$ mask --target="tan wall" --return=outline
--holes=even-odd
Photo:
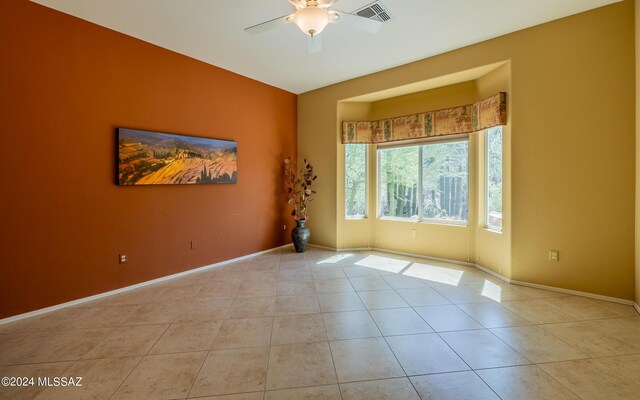
[[[507,113],[507,125],[502,128],[503,136],[503,228],[501,233],[486,229],[485,213],[485,177],[484,173],[479,172],[477,181],[478,185],[478,217],[476,221],[471,247],[474,252],[471,256],[476,264],[512,279],[511,266],[511,195],[512,191],[511,180],[511,113]],[[499,92],[507,92],[507,109],[511,110],[511,63],[507,63],[477,80],[476,85],[479,99],[485,98]],[[485,171],[485,136],[483,132],[477,134],[477,151],[478,159],[476,171]]]
[[[636,198],[636,211],[635,220],[636,226],[635,247],[636,251],[635,256],[635,300],[636,304],[640,304],[640,219],[640,164],[639,160],[640,154],[640,0],[635,0],[635,44],[636,66]]]
[[[375,214],[370,212],[374,197],[368,195],[367,213],[367,217],[362,219],[351,219],[347,220],[344,218],[346,206],[345,203],[345,177],[344,173],[338,173],[336,181],[337,234],[336,243],[334,247],[343,249],[346,248],[368,248],[372,247],[372,224],[375,220]],[[365,102],[342,102],[338,104],[338,121],[347,120],[368,120],[371,110],[371,103]],[[370,194],[374,182],[375,170],[370,167],[376,163],[373,158],[373,154],[370,150],[367,159],[369,168],[367,175],[367,188]],[[337,144],[337,162],[338,166],[337,171],[344,171],[345,159],[345,155],[344,146]]]
[[[306,157],[311,162],[318,177],[314,184],[318,196],[308,205],[309,217],[307,225],[311,230],[310,243],[336,248],[337,244],[337,228],[336,224],[337,210],[336,188],[337,184],[337,146],[339,139],[335,134],[338,128],[338,121],[336,111],[336,99],[320,94],[315,96],[298,96],[297,101],[298,113],[297,130],[306,132],[300,138],[304,137],[303,142],[298,141],[297,153],[299,161]]]
[[[370,119],[380,119],[389,118],[397,116],[411,114],[457,106],[472,103],[477,100],[477,90],[475,80],[472,80],[424,91],[372,102],[371,106]]]
[[[299,155],[312,157],[320,178],[319,195],[311,210],[312,242],[336,247],[338,218],[336,202],[338,166],[339,123],[337,109],[338,101],[507,60],[511,61],[510,119],[511,177],[511,275],[513,279],[629,299],[634,298],[634,221],[630,214],[634,208],[634,94],[634,23],[633,0],[622,2],[514,33],[417,62],[299,95],[298,143]],[[560,263],[549,263],[548,249],[560,249]]]

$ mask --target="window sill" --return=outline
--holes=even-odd
[[[500,234],[501,235],[503,231],[501,230],[500,230],[486,226],[482,228],[488,232],[496,234]]]
[[[420,222],[418,219],[408,218],[395,217],[385,216],[382,216],[378,217],[378,220],[385,221],[404,222],[412,223],[416,223]]]
[[[369,218],[366,216],[345,216],[345,220],[348,221],[357,221],[366,220]]]
[[[416,223],[432,225],[437,225],[457,227],[463,227],[468,228],[468,221],[453,222],[449,222],[441,220],[433,220],[425,219],[421,220],[417,219],[392,217],[384,216],[382,217],[378,217],[378,220],[383,221],[403,222],[410,223]]]
[[[469,226],[468,221],[451,221],[437,220],[433,220],[425,219],[427,220],[422,220],[419,222],[426,224],[439,225],[450,226],[459,227],[463,227],[467,228]]]

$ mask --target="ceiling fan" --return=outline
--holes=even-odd
[[[371,33],[375,33],[380,29],[382,22],[336,10],[330,9],[338,0],[286,0],[296,8],[296,11],[291,14],[277,18],[246,28],[245,31],[252,34],[258,34],[291,23],[293,23],[300,28],[302,32],[308,35],[308,53],[313,54],[321,51],[321,43],[319,35],[329,23],[343,23],[348,24],[358,29]]]

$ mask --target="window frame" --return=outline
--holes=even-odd
[[[376,149],[376,207],[377,207],[376,211],[377,219],[382,220],[409,222],[421,222],[420,218],[422,210],[421,202],[418,200],[418,219],[392,216],[385,216],[381,214],[381,192],[380,188],[381,180],[381,161],[380,152],[384,150],[407,147],[418,147],[418,160],[419,166],[421,165],[422,155],[421,145],[416,143],[409,143],[401,144],[393,143],[395,144],[378,145]],[[422,188],[421,181],[421,174],[422,176],[421,168],[418,168],[418,178],[417,193],[421,193]]]
[[[363,220],[368,218],[369,200],[369,145],[365,143],[357,143],[355,144],[346,144],[344,148],[344,198],[345,196],[344,203],[345,208],[344,215],[345,220]],[[364,192],[365,205],[364,208],[364,215],[347,215],[347,210],[348,210],[346,202],[347,200],[347,192],[346,188],[347,180],[347,146],[351,146],[349,145],[364,146],[364,158],[365,162],[364,169],[365,173]]]
[[[504,189],[504,163],[503,159],[504,155],[504,133],[503,126],[497,126],[485,130],[484,135],[484,177],[484,195],[484,228],[493,232],[502,233],[503,227],[494,226],[489,224],[489,169],[489,134],[491,130],[499,128],[501,137],[501,179],[502,193]],[[502,196],[501,202],[501,206],[503,206],[504,196]],[[504,215],[503,209],[502,214]]]
[[[469,217],[466,221],[456,220],[450,220],[434,218],[423,218],[423,195],[422,191],[423,187],[423,146],[431,144],[439,144],[457,142],[467,142],[467,191],[470,187],[470,178],[469,167],[470,163],[469,150],[469,134],[458,134],[456,135],[451,135],[445,138],[430,138],[401,143],[382,144],[377,146],[376,151],[376,211],[377,219],[382,220],[415,223],[435,224],[459,226],[469,226]],[[404,147],[418,147],[418,180],[417,193],[419,194],[418,203],[418,218],[410,218],[382,215],[382,208],[380,184],[381,168],[381,161],[380,152],[384,150]],[[468,216],[470,200],[468,194],[466,204]]]

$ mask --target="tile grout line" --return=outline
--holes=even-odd
[[[402,369],[404,373],[406,378],[418,397],[422,398],[410,377],[405,368],[400,361],[388,341],[382,330],[376,321],[373,317],[368,309],[367,310],[369,315],[380,332],[386,344],[394,356],[398,364]],[[432,330],[432,327],[425,321],[425,322]],[[400,297],[404,299],[400,294],[396,292]],[[410,308],[415,312],[413,307]],[[393,377],[388,379],[394,379]]]
[[[535,325],[547,334],[560,341],[567,344],[570,347],[587,356],[587,357],[580,360],[586,360],[598,358],[614,357],[627,355],[640,354],[640,350],[638,353],[633,353],[617,355],[595,357],[575,347],[563,339],[552,332],[548,331],[542,325],[557,325],[570,323],[591,322],[597,322],[603,320],[591,320],[589,321],[573,321],[554,323]],[[623,344],[629,345],[627,342],[620,340]],[[547,363],[540,363],[543,364],[549,364]],[[632,318],[637,318],[635,317],[629,317]],[[579,361],[577,360],[571,360],[574,361]],[[559,362],[564,362],[562,361],[556,361]],[[571,361],[570,359],[566,361]]]
[[[577,397],[577,398],[582,399],[582,396],[578,395],[578,393],[574,393],[574,391],[570,388],[564,385],[563,383],[556,379],[556,377],[548,373],[548,372],[541,368],[536,364],[535,363],[535,367],[541,372],[546,375],[554,381],[558,382],[559,385],[564,388],[570,393]]]
[[[276,294],[274,304],[274,312],[271,318],[272,321],[270,334],[269,339],[269,344],[267,353],[265,373],[265,380],[263,388],[263,400],[266,398],[266,394],[269,372],[269,366],[271,358],[271,350],[273,338],[273,332],[275,328],[275,317],[277,305],[277,297],[278,285],[276,282]],[[277,269],[277,278],[280,273],[280,260]]]
[[[566,386],[552,375],[548,373],[537,365],[535,365],[536,368],[544,374],[548,376],[554,381],[556,382],[562,387],[570,393],[576,396],[577,398],[582,399],[582,396],[580,396],[568,387]]]
[[[412,306],[412,310],[429,326],[443,343],[469,368],[469,371],[473,372],[478,378],[482,380],[485,384],[497,397],[501,399],[497,392],[479,376],[479,375],[459,353],[455,351],[455,349],[439,334],[441,333],[437,331],[422,317],[423,316],[414,309],[416,308]],[[448,301],[452,301],[451,300],[438,291],[434,287],[433,289],[442,296]],[[414,388],[415,390],[415,386],[411,379],[409,379]],[[462,372],[460,371],[451,371],[454,372]],[[481,326],[485,326],[478,322]],[[452,303],[452,305],[457,306],[457,305]]]
[[[580,399],[581,397],[576,394],[541,368],[534,362],[519,352],[514,348],[499,337],[488,328],[474,318],[458,305],[461,304],[483,304],[481,303],[452,303],[459,309],[481,325],[484,329],[489,332],[495,337],[531,363],[529,366],[533,366],[558,383],[558,384]],[[473,369],[467,364],[479,379],[483,381],[487,387],[493,391],[497,396],[501,398],[491,385],[482,378],[477,372],[477,370],[495,369],[504,368],[510,368],[525,367],[528,365],[515,365],[498,367],[479,369]],[[524,326],[534,326],[538,327],[538,325],[531,321],[526,319],[525,317],[515,312],[508,309],[510,311],[532,324]],[[571,348],[582,353],[581,351],[553,335],[550,335],[566,344]],[[466,364],[466,361],[460,357],[458,353],[441,337],[441,338]],[[439,293],[450,301],[452,301],[440,292]],[[530,300],[528,299],[513,299],[516,300]],[[562,312],[558,307],[554,307]],[[502,327],[506,329],[511,327]],[[537,298],[532,298],[530,299],[534,300]],[[546,330],[542,330],[549,334]],[[501,304],[499,301],[497,304]],[[439,332],[435,332],[439,335]]]
[[[191,391],[192,391],[206,361],[210,354],[214,351],[213,347],[215,344],[215,338],[219,335],[220,331],[225,320],[231,320],[231,318],[228,319],[224,318],[221,321],[220,327],[216,333],[209,348],[197,373],[195,376],[194,381],[189,389],[188,393],[186,398],[190,398]],[[225,313],[225,317],[228,315],[230,307],[232,307],[234,302],[237,297],[237,290],[236,292],[236,296],[232,298],[231,304],[230,304]],[[242,274],[239,284],[238,290],[242,283],[244,275],[249,271],[245,269]],[[267,356],[267,370],[268,366],[269,356]],[[266,385],[266,373],[265,375],[265,387]],[[264,389],[262,390],[264,400]],[[255,347],[264,347],[262,346],[252,346]],[[243,392],[246,393],[255,393],[253,392]],[[272,330],[273,328],[273,319],[272,321]],[[208,395],[204,396],[208,398]],[[251,348],[250,346],[246,348]]]
[[[382,336],[381,336],[399,366],[402,370],[405,376],[404,376],[410,383],[418,397],[421,397],[415,388],[409,377],[405,368],[400,361],[390,345],[382,330],[376,321],[371,313],[371,310],[365,305],[367,313]],[[361,299],[362,300],[358,291],[355,291]],[[402,298],[398,293],[394,290],[395,293]]]
[[[189,388],[186,398],[189,398],[192,390],[195,385],[205,363],[211,352],[215,342],[215,339],[219,334],[225,319],[223,318],[220,323],[220,326],[214,336],[208,351],[207,351],[205,356],[197,372],[194,377],[193,382]],[[226,317],[229,311],[229,309],[233,304],[235,297],[231,299],[231,303],[229,304],[229,308],[226,309],[224,316]],[[246,270],[243,270],[242,277],[246,274]]]
[[[170,325],[165,328],[165,329],[162,334],[158,337],[152,346],[150,346],[146,353],[142,355],[141,356],[140,360],[136,365],[127,375],[113,392],[109,397],[111,400],[126,381],[131,375],[140,365],[145,358],[148,353],[157,343],[164,334],[169,327]]]
[[[83,360],[75,360],[71,365],[62,372],[63,377],[64,376],[77,364]],[[47,390],[51,389],[49,388],[51,387],[46,387],[46,388],[36,393],[36,397],[38,397]],[[49,362],[52,363],[58,363],[61,361],[52,361],[54,362]],[[27,364],[21,364],[24,365],[29,365]],[[42,363],[45,364],[47,363]],[[9,365],[12,366],[14,365]]]
[[[481,379],[476,372],[451,346],[440,334],[441,333],[432,328],[428,323],[415,309],[415,307],[408,303],[413,312],[414,312],[431,328],[433,332],[427,334],[436,334],[444,344],[446,344],[450,349],[461,361],[465,363],[469,369],[468,371],[473,373]],[[453,373],[466,372],[464,371],[453,371],[437,372],[429,374],[413,375],[407,374],[405,369],[405,373],[410,383],[420,398],[419,392],[415,386],[413,381],[410,377],[421,376],[436,375],[446,373]],[[392,347],[388,344],[387,337],[383,333],[383,337],[387,343],[393,353],[395,354]],[[487,386],[491,391],[495,393],[498,398],[500,398],[493,388],[487,384]],[[447,298],[444,294],[437,292],[442,296],[449,301],[452,301]],[[408,336],[412,334],[407,334],[405,335],[390,335],[393,336]],[[478,322],[481,326],[483,326],[484,330],[489,330],[488,329],[481,324]],[[398,292],[397,294],[404,299],[404,297]],[[404,371],[404,368],[398,359],[398,361]],[[458,306],[455,304],[451,303],[451,305]],[[397,289],[393,289],[397,292]]]
[[[440,332],[436,332],[434,331],[437,336],[438,334],[438,336],[442,342],[446,344],[451,350],[460,360],[466,364],[469,369],[469,371],[473,372],[479,379],[483,381],[488,388],[499,398],[502,399],[494,389],[493,387],[492,387],[482,379],[479,375],[468,363],[465,359],[461,357],[459,353],[455,351],[455,350],[440,334]]]
[[[338,389],[338,393],[341,400],[345,400],[342,395],[342,390],[340,385],[340,381],[338,377],[337,370],[334,357],[329,338],[329,334],[324,317],[324,312],[323,314],[322,309],[319,304],[320,310],[320,315],[327,340],[327,346],[328,346],[336,379],[336,385]],[[352,285],[350,281],[348,281],[350,285]],[[314,285],[315,287],[315,280]]]
[[[270,335],[266,361],[265,376],[265,380],[262,393],[262,399],[265,400],[266,396],[267,385],[269,372],[269,366],[271,358],[271,349],[272,345],[273,331],[275,328],[275,316],[277,304],[277,296],[278,284],[276,284],[276,292],[274,298],[274,310],[272,318],[272,323]],[[276,276],[279,276],[280,268],[281,256],[278,261],[277,270]]]

